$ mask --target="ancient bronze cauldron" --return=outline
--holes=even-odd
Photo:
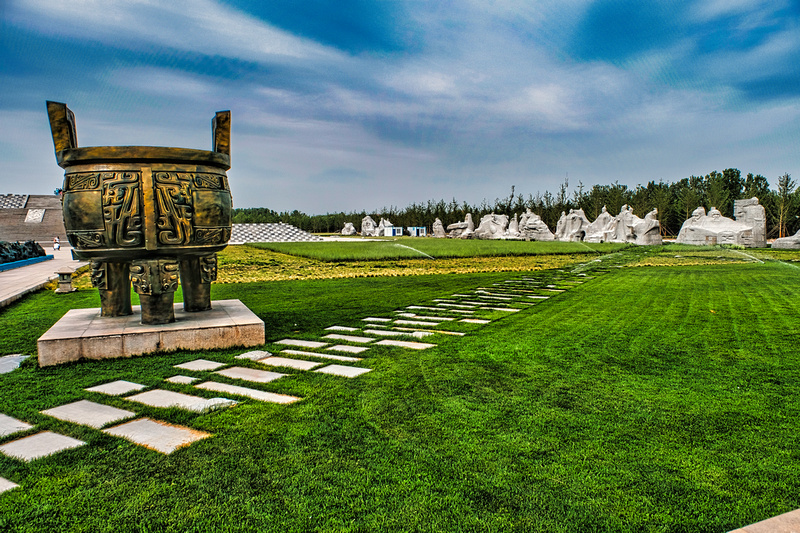
[[[67,236],[77,258],[92,261],[92,282],[101,292],[102,316],[132,315],[130,296],[131,282],[140,298],[143,324],[162,324],[174,321],[173,298],[180,279],[186,311],[203,311],[211,308],[210,284],[216,277],[216,253],[226,247],[230,237],[232,203],[226,172],[230,167],[230,111],[218,112],[213,120],[213,151],[162,147],[132,146],[78,147],[74,115],[65,104],[47,101],[47,107],[58,165],[65,169],[63,189],[63,213]]]

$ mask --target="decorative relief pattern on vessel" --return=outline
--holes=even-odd
[[[142,246],[144,238],[142,223],[141,193],[140,184],[142,175],[138,172],[118,172],[114,173],[103,173],[103,213],[104,223],[109,242],[116,247],[135,247]]]
[[[188,245],[192,239],[192,224],[193,212],[191,184],[193,174],[183,173],[158,172],[154,174],[156,205],[156,228],[159,244],[170,246]]]
[[[107,262],[91,261],[91,282],[93,287],[103,290],[108,288]]]
[[[200,276],[203,283],[210,283],[217,280],[217,254],[211,254],[211,255],[200,257],[199,261],[200,269]]]
[[[134,289],[138,294],[151,295],[156,295],[176,291],[179,281],[179,264],[177,260],[167,259],[158,259],[156,260],[136,260],[132,261],[130,269],[131,275],[131,282]]]
[[[199,245],[209,245],[222,244],[229,241],[231,232],[230,228],[222,227],[217,228],[199,228],[195,229],[195,243]]]
[[[96,249],[105,247],[105,239],[103,233],[95,231],[69,231],[67,236],[71,246],[77,249]]]
[[[101,178],[101,173],[96,172],[92,173],[83,173],[65,174],[65,191],[92,190],[100,188]]]

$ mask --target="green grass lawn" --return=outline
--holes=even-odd
[[[435,336],[436,347],[422,352],[378,347],[360,364],[374,371],[352,380],[306,372],[265,385],[263,389],[302,396],[304,400],[286,407],[245,400],[234,408],[202,415],[135,407],[140,414],[214,433],[213,437],[166,456],[92,430],[40,415],[40,410],[83,398],[131,409],[123,399],[92,397],[81,389],[117,378],[164,388],[163,379],[177,372],[170,365],[196,358],[198,354],[180,353],[37,369],[32,362],[0,378],[0,412],[87,441],[91,445],[26,464],[0,456],[0,475],[24,486],[0,496],[0,530],[51,531],[726,531],[800,507],[800,349],[800,286],[797,266],[770,261],[763,263],[613,269],[580,286],[460,337]],[[239,298],[266,321],[268,343],[287,336],[315,338],[330,324],[357,325],[362,318],[517,276],[507,273],[215,285],[214,298]],[[96,295],[81,291],[64,297],[40,292],[0,312],[5,352],[31,351],[36,338],[68,308],[97,306]],[[640,259],[623,251],[595,265],[599,269]],[[228,362],[244,349],[204,352],[201,357]],[[204,395],[190,386],[174,386],[173,390]],[[532,274],[549,281],[552,270]]]
[[[404,237],[398,238],[343,242],[258,243],[253,246],[283,253],[327,261],[348,261],[409,258],[416,259],[423,257],[438,258],[496,256],[542,255],[547,254],[604,253],[611,252],[625,248],[628,245],[612,243],[591,244],[579,242],[549,242],[497,240],[466,240]]]

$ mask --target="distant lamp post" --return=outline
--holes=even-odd
[[[72,285],[72,277],[74,272],[71,268],[64,266],[60,270],[55,272],[58,276],[58,286],[54,293],[60,294],[63,293],[68,293],[72,292],[76,290]]]

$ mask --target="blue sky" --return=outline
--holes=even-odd
[[[730,167],[765,175],[773,185],[784,171],[800,178],[800,0],[615,1],[496,1],[239,0],[3,0],[0,72],[0,193],[50,194],[64,175],[55,162],[44,101],[65,101],[76,114],[79,145],[161,145],[211,149],[211,119],[217,110],[232,110],[232,168],[229,173],[235,206],[319,213],[379,208],[443,198],[476,203],[509,195],[511,185],[524,194],[555,190],[567,176],[571,187],[618,182],[631,186],[661,179],[669,181]]]

